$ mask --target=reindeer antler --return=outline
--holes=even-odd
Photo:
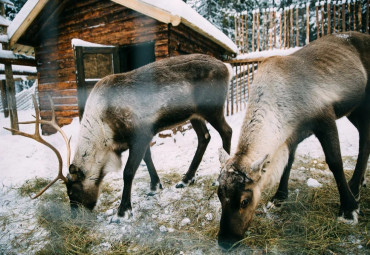
[[[36,119],[33,121],[20,122],[17,124],[35,124],[35,130],[34,134],[29,134],[15,129],[9,128],[3,128],[11,132],[14,132],[14,134],[30,138],[35,140],[45,145],[51,149],[56,155],[58,159],[59,165],[59,169],[57,177],[52,181],[45,187],[36,195],[32,199],[36,198],[43,194],[46,190],[58,180],[60,179],[65,183],[67,183],[67,178],[63,175],[62,171],[63,165],[63,161],[61,156],[59,152],[54,146],[47,142],[41,137],[40,132],[39,124],[49,125],[56,129],[62,136],[66,143],[67,149],[67,164],[70,165],[70,158],[71,152],[70,145],[70,141],[65,133],[57,123],[56,120],[54,106],[53,102],[50,96],[49,97],[50,102],[52,111],[52,120],[40,120],[40,114],[36,99],[34,95],[32,95],[32,98],[35,110],[36,116],[32,116]]]

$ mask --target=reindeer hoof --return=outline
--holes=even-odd
[[[356,209],[349,213],[345,213],[343,212],[339,214],[341,215],[337,218],[338,222],[340,222],[352,225],[356,225],[358,222],[359,209]]]
[[[159,190],[158,189],[162,190],[163,188],[162,184],[159,182],[159,183],[152,185],[151,186],[151,192],[150,193],[154,192],[155,195],[155,191]]]
[[[122,220],[125,221],[130,221],[132,219],[133,215],[132,210],[128,210],[126,211],[125,211],[122,217]]]
[[[190,185],[194,184],[195,180],[193,177],[188,183],[185,183],[183,180],[176,184],[176,188],[184,188]]]
[[[267,210],[275,208],[276,206],[274,202],[275,201],[269,201],[266,206],[266,209],[269,209]]]
[[[189,185],[187,184],[182,181],[180,181],[180,182],[176,184],[176,188],[184,188]]]
[[[159,184],[157,184],[154,188],[152,187],[150,192],[147,193],[147,196],[153,196],[160,192],[163,188],[160,182]]]

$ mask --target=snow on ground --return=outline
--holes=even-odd
[[[36,209],[41,204],[40,200],[32,200],[27,197],[20,197],[16,189],[28,180],[37,177],[41,177],[51,179],[55,177],[57,172],[57,159],[49,149],[33,140],[18,136],[13,136],[7,131],[1,128],[0,133],[0,217],[2,221],[0,239],[0,253],[15,252],[27,253],[43,246],[43,240],[48,232],[38,225],[34,216]],[[170,205],[174,201],[182,199],[185,193],[162,181],[164,188],[159,195],[152,198],[144,195],[149,191],[148,174],[144,162],[142,162],[137,172],[134,182],[134,189],[132,195],[134,220],[144,216],[146,211],[150,210],[153,215],[145,217],[159,218],[168,225],[158,226],[157,232],[173,232],[175,228],[180,228],[189,223],[186,217],[178,219],[173,218],[175,208]],[[194,131],[189,130],[184,135],[178,132],[175,136],[168,138],[154,138],[156,143],[152,148],[152,157],[160,177],[170,173],[185,174],[196,149],[197,139]],[[222,142],[220,136],[209,124],[208,126],[212,138],[197,173],[198,178],[209,176],[217,177],[220,167],[218,160],[218,148],[222,147]],[[341,119],[337,121],[343,156],[356,156],[358,149],[358,132],[347,119]],[[105,226],[98,231],[105,231],[105,235],[112,235],[119,239],[121,234],[129,231],[130,225],[125,225],[107,224],[107,217],[114,214],[115,210],[107,210],[98,215],[98,220]],[[310,137],[301,143],[298,148],[296,157],[308,156],[314,158],[322,158],[323,154],[320,145],[315,137]],[[236,148],[245,111],[226,118],[228,122],[233,129],[232,154]],[[122,171],[108,174],[104,181],[118,191],[114,194],[115,202],[112,208],[117,208],[122,187]],[[77,117],[71,124],[62,128],[68,135],[72,135],[71,146],[73,154],[78,134],[79,125]],[[27,248],[28,243],[24,242],[24,247],[15,247],[11,244],[15,242],[19,245],[18,239],[21,234],[34,229],[32,236],[33,240],[39,241]],[[62,156],[66,155],[64,142],[59,134],[45,137],[44,138],[60,149]],[[19,120],[23,121],[32,119],[33,110],[19,111]],[[211,211],[205,211],[203,224],[210,224],[208,219],[215,219],[212,224],[217,224],[216,215]],[[9,119],[5,119],[1,115],[0,120],[0,127],[9,127]],[[23,125],[20,130],[33,133],[34,125]],[[124,165],[128,156],[128,152],[124,152],[122,157]],[[212,203],[214,208],[219,208],[218,200],[214,199]],[[192,196],[202,196],[194,193],[195,189],[189,188]],[[152,224],[145,227],[155,232]],[[147,178],[145,182],[136,180]],[[100,196],[100,201],[108,198]],[[68,173],[66,168],[63,173]],[[146,223],[141,218],[142,224]],[[99,201],[97,206],[99,211]],[[11,215],[12,220],[8,220]]]

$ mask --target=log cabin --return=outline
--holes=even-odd
[[[205,53],[222,60],[230,58],[237,53],[237,46],[224,34],[181,0],[39,0],[28,0],[10,25],[8,30],[9,46],[13,47],[21,45],[33,47],[37,64],[38,95],[41,117],[45,119],[50,118],[51,112],[48,94],[52,97],[55,107],[58,124],[62,126],[71,123],[73,118],[78,116],[81,118],[86,100],[90,90],[99,79],[109,74],[129,71],[151,62],[172,56],[194,53]],[[43,125],[42,129],[44,134],[50,134],[56,132],[51,128]]]

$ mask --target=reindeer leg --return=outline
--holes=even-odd
[[[339,219],[342,220],[344,216],[344,221],[348,221],[352,223],[357,224],[358,220],[358,205],[346,181],[343,169],[343,165],[340,150],[339,140],[338,133],[336,125],[334,118],[330,119],[326,119],[319,121],[315,130],[314,129],[314,133],[319,140],[323,149],[326,159],[326,161],[335,178],[340,197],[340,203],[341,203],[339,215]]]
[[[124,186],[121,203],[118,209],[118,216],[128,218],[132,215],[131,210],[132,210],[131,203],[131,196],[132,182],[139,165],[143,158],[148,147],[152,137],[148,138],[138,134],[135,139],[133,139],[132,145],[129,146],[129,155],[128,160],[124,169],[123,177],[124,181]]]
[[[198,146],[196,152],[189,168],[187,172],[183,178],[181,182],[179,182],[176,186],[176,188],[183,188],[188,185],[189,181],[192,182],[194,181],[194,176],[197,169],[198,168],[203,156],[209,142],[211,138],[205,123],[203,120],[197,119],[191,119],[190,121],[197,135],[198,139]]]
[[[232,129],[228,124],[225,119],[223,113],[212,119],[207,119],[212,126],[217,130],[220,135],[222,139],[223,145],[224,150],[229,154],[230,154],[231,143],[232,133]]]
[[[276,206],[280,206],[282,201],[286,200],[288,197],[288,182],[292,165],[294,161],[294,157],[297,146],[298,145],[294,145],[290,150],[288,162],[285,168],[278,187],[277,191],[271,200],[267,205],[267,209],[268,208]]]
[[[151,151],[150,146],[148,146],[144,158],[145,163],[146,163],[151,180],[151,183],[150,187],[151,191],[156,191],[158,187],[159,188],[162,189],[162,185],[158,176],[157,172],[153,163],[151,155]],[[151,192],[150,195],[151,195],[155,194]]]
[[[353,175],[349,183],[350,188],[357,200],[360,196],[359,191],[361,185],[365,185],[365,181],[364,177],[366,170],[370,152],[370,120],[368,116],[370,116],[370,111],[364,110],[360,108],[351,114],[348,118],[351,122],[355,125],[359,132],[359,152],[358,156],[357,161]]]

